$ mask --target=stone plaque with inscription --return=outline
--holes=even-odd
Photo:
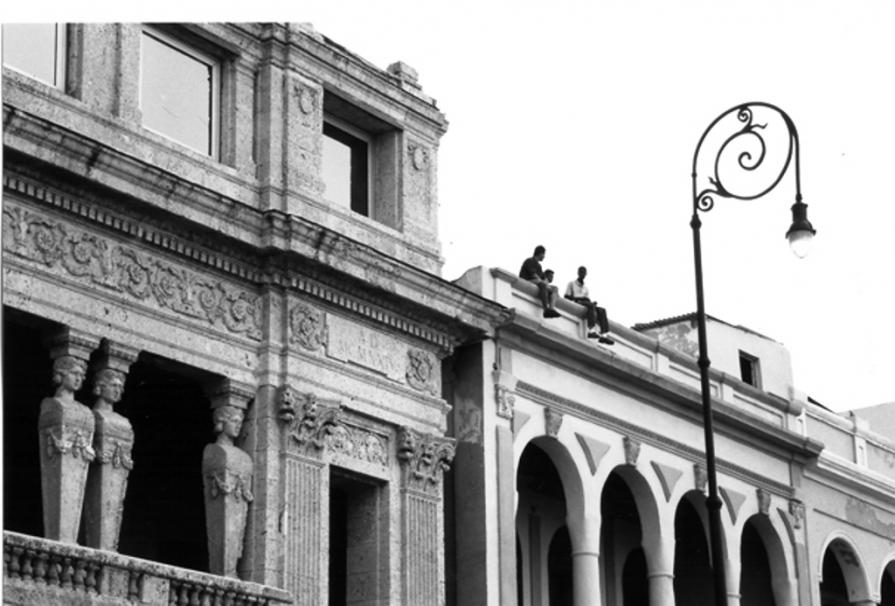
[[[396,338],[357,325],[332,314],[327,318],[328,333],[327,356],[338,360],[355,364],[379,373],[397,382],[404,382],[408,347]]]

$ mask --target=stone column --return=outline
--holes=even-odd
[[[573,590],[574,606],[600,606],[601,602],[599,551],[599,543],[601,519],[597,517],[584,517],[580,525],[569,524],[570,533],[575,532],[580,535],[572,539]]]
[[[241,433],[245,413],[251,393],[237,388],[225,379],[214,392],[212,399],[213,418],[216,441],[206,446],[203,452],[202,467],[209,559],[209,572],[216,574],[237,578],[237,563],[242,555],[248,508],[253,499],[252,488],[253,463],[251,457],[234,443]]]
[[[93,410],[95,429],[93,444],[96,457],[88,473],[83,517],[85,542],[87,546],[117,552],[128,475],[133,466],[131,455],[134,442],[134,432],[128,419],[113,410],[113,406],[121,400],[127,369],[137,359],[138,351],[104,341],[102,345],[102,356],[96,370],[93,393],[97,397]]]
[[[675,539],[673,532],[673,516],[664,517],[659,523],[660,527],[664,527],[665,531],[660,533],[647,531],[642,544],[646,557],[648,570],[649,596],[649,606],[675,606],[674,586],[673,582]]]
[[[89,408],[74,399],[74,394],[81,388],[86,372],[86,362],[99,340],[66,328],[54,335],[50,342],[51,356],[54,360],[53,369],[53,382],[56,387],[55,396],[46,398],[41,402],[38,426],[44,530],[44,537],[68,543],[77,543],[88,468],[95,455],[92,445],[94,429],[94,418]]]
[[[741,563],[739,558],[733,559],[728,557],[725,564],[727,596],[727,606],[739,606],[741,597],[740,590]],[[737,545],[736,553],[739,553],[739,545]]]
[[[403,603],[418,606],[438,606],[444,603],[443,553],[442,484],[443,471],[450,467],[455,451],[453,439],[418,433],[406,426],[399,431],[397,456],[401,464],[402,483],[403,553]]]

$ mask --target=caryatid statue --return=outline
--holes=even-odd
[[[209,555],[209,569],[211,573],[237,578],[237,564],[242,554],[248,507],[253,498],[252,489],[253,462],[250,456],[234,444],[242,429],[245,407],[230,405],[235,400],[228,399],[226,404],[218,406],[213,410],[213,419],[216,441],[206,446],[203,453],[202,469]]]
[[[94,417],[90,409],[74,399],[74,395],[81,387],[85,376],[86,364],[74,356],[63,355],[56,358],[53,365],[53,383],[57,386],[54,396],[46,398],[41,402],[39,420],[39,436],[44,532],[46,538],[75,544],[77,540],[89,464],[95,457],[93,446]]]
[[[95,548],[116,551],[119,537],[128,475],[133,466],[131,455],[134,442],[134,432],[128,419],[113,410],[113,406],[120,401],[123,393],[125,374],[113,368],[103,368],[96,373],[93,393],[97,397],[93,410],[95,429],[93,444],[96,456],[88,475],[84,513],[86,545]]]

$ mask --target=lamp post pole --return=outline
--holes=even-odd
[[[716,197],[749,200],[760,198],[776,187],[788,170],[791,161],[795,158],[795,202],[792,207],[793,223],[786,235],[795,253],[801,257],[807,250],[807,244],[816,232],[807,219],[807,205],[801,202],[798,134],[790,117],[776,106],[762,102],[752,102],[733,107],[716,118],[703,133],[694,152],[692,178],[693,212],[690,224],[693,235],[694,263],[696,286],[700,381],[705,439],[707,484],[709,493],[706,502],[708,515],[711,557],[714,580],[715,606],[727,606],[727,598],[721,514],[723,505],[718,492],[709,370],[710,364],[708,353],[700,235],[701,221],[698,213],[711,211]],[[781,117],[788,133],[788,149],[779,172],[773,170],[769,185],[755,191],[735,193],[723,185],[720,172],[722,160],[736,157],[735,169],[742,171],[757,171],[767,159],[766,139],[761,135],[768,125],[754,122],[756,112]],[[699,190],[697,182],[697,165],[703,145],[710,133],[715,134],[730,123],[740,125],[717,146],[707,187]]]

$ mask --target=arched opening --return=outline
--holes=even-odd
[[[882,575],[880,593],[881,591],[881,599],[880,606],[895,606],[895,559],[887,564]]]
[[[557,530],[550,544],[548,552],[548,572],[549,606],[573,606],[572,568],[571,545],[568,529],[564,526]]]
[[[708,545],[705,528],[697,506],[704,510],[704,495],[695,492],[687,495],[679,502],[675,515],[675,540],[674,585],[675,604],[714,604],[713,584]],[[695,500],[699,505],[694,504]]]
[[[772,585],[772,571],[767,549],[756,525],[757,521],[753,518],[746,522],[742,533],[740,553],[741,571],[740,582],[741,606],[776,606]]]
[[[633,493],[627,482],[617,470],[608,475],[601,497],[601,558],[604,595],[608,605],[647,606],[649,602],[646,563],[641,544],[643,533],[638,507]]]
[[[622,576],[623,599],[622,606],[649,606],[649,586],[647,580],[647,564],[643,548],[639,547],[630,553],[625,561]]]
[[[520,553],[517,562],[518,581],[523,599],[519,601],[520,606],[527,604],[572,605],[572,570],[570,537],[565,525],[567,510],[563,483],[556,466],[548,453],[536,443],[528,443],[521,456],[516,478],[518,496],[517,533],[526,540],[520,541]],[[527,553],[521,554],[521,545],[525,545]],[[528,565],[521,566],[522,561]]]
[[[849,606],[848,592],[843,572],[838,562],[831,549],[828,548],[824,555],[822,566],[822,580],[820,584],[821,606]]]

